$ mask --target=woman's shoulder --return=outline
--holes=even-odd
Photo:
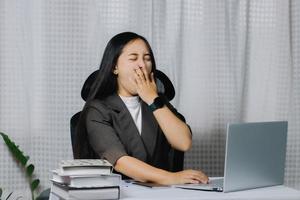
[[[86,107],[89,108],[93,108],[102,111],[120,110],[121,104],[121,100],[119,96],[117,95],[112,95],[107,97],[99,99],[98,98],[88,101]]]
[[[88,106],[95,106],[104,105],[105,103],[106,102],[102,99],[93,99],[87,102]]]
[[[96,120],[102,119],[106,119],[106,120],[110,119],[111,114],[111,110],[104,100],[96,99],[94,99],[87,102],[86,101],[85,111],[87,120],[93,120],[98,119]]]
[[[108,109],[108,106],[105,100],[103,99],[93,99],[86,103],[86,105],[87,103],[86,108],[90,108],[88,109],[92,108],[93,110],[93,108],[99,110],[104,110]]]

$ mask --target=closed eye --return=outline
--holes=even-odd
[[[146,55],[145,57],[144,55],[144,59],[147,61],[151,61],[151,56],[150,55]]]
[[[137,60],[137,57],[130,57],[129,60],[133,61]]]

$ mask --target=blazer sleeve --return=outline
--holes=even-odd
[[[104,106],[105,105],[95,107],[95,106],[88,107],[86,118],[86,125],[88,138],[89,142],[93,149],[99,156],[100,158],[108,160],[114,167],[117,160],[121,157],[127,155],[124,147],[116,133],[112,125],[112,119],[110,118],[109,109]]]
[[[192,131],[189,125],[188,123],[187,125],[185,118],[182,114],[178,112],[176,108],[171,104],[165,96],[161,96],[163,97],[165,102],[166,102],[166,105],[178,118],[185,123],[186,123],[186,124],[190,130],[190,131],[192,135]]]

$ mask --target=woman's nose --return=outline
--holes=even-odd
[[[140,68],[144,68],[146,65],[144,60],[140,60],[138,63],[138,67]]]

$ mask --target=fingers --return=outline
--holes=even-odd
[[[140,84],[144,83],[145,80],[135,71],[134,76],[135,82],[136,80],[137,85],[142,85]]]
[[[186,174],[185,178],[187,181],[187,183],[206,183],[204,184],[208,183],[208,178],[203,172],[195,170],[186,170],[182,172],[186,172]]]
[[[147,71],[145,67],[139,69],[141,69],[140,72],[141,70],[145,78],[146,82],[149,82],[149,76]]]
[[[198,171],[193,171],[193,174],[191,174],[190,179],[194,181],[197,181],[199,183],[207,183],[208,179],[204,174]]]
[[[142,100],[149,104],[149,103],[153,101],[154,98],[158,96],[157,91],[157,89],[155,81],[151,81],[150,78],[150,77],[145,69],[134,69],[134,73],[132,79],[134,79],[135,83],[136,91]],[[153,75],[152,76],[153,78]]]
[[[199,177],[200,175],[199,180],[202,184],[203,183],[207,184],[209,180],[208,176],[207,176],[202,172],[200,170],[200,174]]]
[[[187,183],[188,184],[197,184],[202,183],[200,181],[193,179],[186,179],[186,181],[184,181],[184,185],[185,184]]]
[[[138,76],[139,77],[142,79],[140,80],[146,83],[155,83],[154,74],[152,71],[150,75],[149,75],[146,69],[147,68],[142,67],[144,68],[139,68],[134,70],[135,72]]]
[[[155,84],[155,82],[154,79],[155,81],[154,75],[154,74],[155,73],[151,72],[151,78],[150,82],[154,82]]]
[[[138,68],[139,69],[135,69],[135,75],[138,75],[136,77],[143,83],[149,80],[148,78],[147,71],[145,75],[143,70],[142,72],[142,69]]]

